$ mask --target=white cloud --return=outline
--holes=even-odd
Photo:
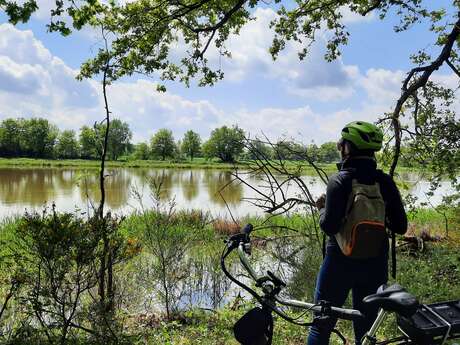
[[[24,64],[39,64],[51,61],[53,57],[48,50],[44,47],[42,43],[34,38],[32,31],[28,30],[21,31],[9,24],[2,24],[0,27],[0,55],[8,56],[9,58],[17,63]]]
[[[341,8],[341,13],[343,17],[343,22],[346,24],[354,24],[364,22],[368,22],[372,21],[376,19],[375,12],[371,12],[369,13],[365,16],[363,16],[355,12],[352,12],[348,6],[345,6]]]
[[[395,71],[380,69],[368,69],[363,77],[359,78],[359,83],[366,91],[370,102],[378,104],[388,104],[388,105],[397,100],[401,92],[402,81],[405,79],[405,73],[399,70]]]
[[[42,93],[46,91],[42,89],[41,81],[47,78],[47,72],[40,66],[34,66],[27,64],[23,65],[17,63],[10,58],[5,56],[0,56],[0,89],[10,92],[24,94]]]
[[[183,96],[167,93],[157,93],[153,82],[141,79],[133,81],[119,81],[109,87],[109,99],[113,116],[128,122],[134,133],[134,142],[146,140],[160,128],[170,128],[178,140],[186,130],[193,129],[206,138],[213,129],[219,126],[237,124],[254,136],[264,133],[274,140],[284,135],[308,142],[313,139],[318,143],[335,139],[345,123],[358,119],[374,121],[393,106],[400,93],[401,82],[405,76],[405,72],[371,68],[362,74],[356,66],[343,65],[340,61],[327,72],[317,71],[323,65],[310,64],[291,66],[291,57],[282,55],[279,66],[267,61],[259,66],[249,67],[256,61],[265,61],[266,51],[260,50],[260,59],[244,58],[244,54],[237,61],[243,74],[250,74],[253,68],[275,82],[285,83],[286,91],[293,93],[298,93],[305,97],[327,100],[337,109],[326,112],[320,108],[315,109],[307,105],[292,107],[273,107],[268,105],[262,108],[249,110],[244,107],[246,100],[242,100],[242,107],[231,110],[217,107],[213,102],[206,100],[192,101]],[[70,68],[60,59],[54,56],[36,39],[31,31],[21,31],[4,23],[0,28],[0,120],[7,117],[32,116],[45,117],[62,128],[77,129],[84,125],[91,125],[105,116],[100,84],[94,80],[79,82],[75,80],[76,71]],[[457,80],[450,75],[435,75],[436,79],[448,85],[456,85]],[[331,101],[350,96],[356,101],[352,104]],[[337,75],[343,75],[346,80],[336,80]],[[326,80],[320,80],[316,72]],[[253,45],[259,40],[256,36]]]
[[[124,82],[119,82],[109,87],[110,102],[114,116],[129,122],[131,128],[137,135],[137,140],[146,140],[156,131],[161,128],[167,128],[172,130],[175,134],[178,140],[185,131],[191,128],[203,135],[209,135],[209,132],[219,124],[220,118],[224,117],[224,113],[208,101],[190,101],[180,96],[169,93],[158,93],[155,88],[155,84],[146,80],[138,80],[132,83]]]
[[[62,60],[54,56],[36,39],[30,30],[21,31],[8,24],[1,24],[0,29],[0,113],[2,117],[35,116],[47,116],[59,125],[64,126],[69,125],[73,128],[82,124],[84,120],[82,115],[76,115],[83,108],[93,108],[99,106],[99,98],[96,89],[87,81],[79,82],[75,80],[77,72],[68,67]],[[73,119],[69,118],[70,114],[75,115]]]
[[[276,61],[272,59],[268,51],[275,32],[269,28],[270,22],[276,18],[276,12],[269,8],[257,8],[254,14],[255,19],[242,28],[238,36],[232,35],[225,46],[233,54],[231,59],[221,58],[216,49],[209,51],[209,58],[214,67],[222,67],[227,81],[240,82],[252,79],[261,78],[280,81],[288,92],[299,96],[327,101],[333,98],[346,98],[353,94],[352,83],[356,75],[354,66],[347,66],[339,59],[329,63],[324,60],[325,47],[325,40],[321,37],[311,46],[308,56],[301,62],[298,57],[298,53],[302,48],[301,44],[290,41],[286,43],[286,47],[279,55]]]

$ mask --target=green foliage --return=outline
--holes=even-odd
[[[58,135],[58,131],[57,127],[49,123],[48,120],[40,118],[34,118],[30,119],[7,119],[1,122],[0,129],[0,148],[3,156],[8,157],[26,156],[38,158],[50,158],[53,156],[54,146]]]
[[[207,221],[207,215],[200,212],[196,213],[186,213],[182,212],[176,213],[174,201],[169,200],[161,201],[163,182],[163,177],[151,181],[152,196],[155,202],[154,210],[144,210],[137,218],[137,224],[141,234],[142,241],[145,245],[146,251],[150,255],[146,257],[146,263],[150,268],[148,277],[144,277],[146,285],[150,281],[158,282],[157,292],[166,312],[166,316],[168,320],[178,313],[178,306],[184,290],[184,286],[191,276],[191,263],[190,250],[204,228]]]
[[[150,149],[148,144],[146,143],[140,143],[135,146],[135,148],[133,154],[134,159],[141,160],[145,160],[149,159],[150,155]]]
[[[173,157],[176,151],[176,147],[173,135],[171,130],[165,129],[160,129],[151,139],[150,146],[151,144],[151,152],[155,158],[160,158],[165,161],[166,157]]]
[[[318,150],[318,159],[320,162],[327,163],[332,163],[340,161],[340,155],[335,142],[326,142],[321,145]]]
[[[55,153],[58,158],[70,159],[79,157],[80,155],[79,143],[76,137],[75,131],[71,130],[65,130],[60,133],[58,138],[55,150]]]
[[[112,160],[116,160],[123,154],[127,153],[130,146],[130,141],[132,137],[132,133],[127,123],[118,119],[114,119],[110,122],[107,151],[107,157]],[[105,132],[107,128],[105,124],[97,124],[94,129],[87,126],[82,126],[80,133],[80,141],[82,156],[84,158],[99,158],[102,154],[103,145]]]
[[[27,152],[27,155],[33,157],[51,157],[53,153],[53,147],[57,138],[58,132],[57,127],[51,124],[45,119],[37,119],[33,118],[25,121],[24,130],[24,135],[23,139],[25,152]]]
[[[192,161],[194,157],[196,157],[200,152],[201,144],[201,140],[200,135],[189,129],[185,134],[181,144],[181,149],[182,153],[186,154]]]
[[[403,113],[412,123],[402,126],[402,134],[401,162],[404,166],[415,167],[431,174],[431,186],[427,196],[432,196],[435,190],[440,186],[441,182],[447,178],[451,181],[455,192],[444,199],[445,206],[450,207],[460,204],[460,182],[458,178],[460,171],[460,121],[452,110],[452,106],[456,99],[454,90],[429,81],[421,92],[407,102],[407,108]],[[382,157],[388,161],[391,157],[392,152],[387,148]]]
[[[250,140],[246,148],[247,149],[246,151],[245,158],[252,160],[256,159],[260,159],[261,157],[272,158],[273,156],[273,151],[271,147],[265,143],[258,139],[254,139],[256,140]]]
[[[77,141],[75,132],[71,130],[65,130],[60,133],[57,127],[44,118],[20,119],[5,119],[0,124],[0,148],[1,156],[6,157],[17,157],[52,158],[56,155],[56,157],[65,159],[83,157],[81,158],[94,159],[100,157],[105,126],[101,125],[96,126],[97,131],[87,126],[82,127],[79,134],[79,140]],[[127,123],[114,118],[109,132],[108,153],[109,158],[115,160],[122,154],[127,154],[131,146],[130,141],[132,134]]]
[[[96,285],[95,262],[97,255],[99,240],[89,223],[84,222],[73,214],[57,214],[53,210],[52,214],[26,214],[15,229],[14,240],[8,244],[9,249],[13,256],[17,257],[24,271],[25,280],[22,284],[21,298],[25,307],[30,310],[31,324],[35,322],[41,325],[41,329],[52,344],[55,340],[61,344],[66,344],[68,339],[75,331],[75,326],[80,322],[85,322],[85,317],[79,307],[85,294]]]
[[[83,126],[80,130],[79,138],[79,142],[81,147],[81,157],[88,159],[93,159],[98,157],[98,151],[99,153],[98,145],[100,145],[97,140],[95,130],[87,126]]]
[[[14,1],[0,0],[0,8],[4,10],[8,17],[9,22],[15,25],[20,22],[24,23],[28,21],[33,12],[34,12],[39,8],[35,0],[29,0],[20,2]]]
[[[274,149],[276,158],[280,159],[298,161],[302,161],[311,160],[315,162],[326,163],[333,163],[340,160],[340,155],[335,142],[328,142],[324,143],[318,147],[314,143],[307,146],[288,140],[281,140],[276,143]]]
[[[118,119],[112,119],[110,122],[107,151],[108,158],[112,160],[117,160],[120,155],[128,153],[128,149],[130,145],[130,141],[132,137],[132,133],[127,123],[122,121]],[[96,134],[98,142],[100,142],[100,147],[102,147],[103,139],[105,134],[106,128],[106,125],[96,125]]]
[[[162,80],[179,80],[189,86],[191,78],[198,77],[200,86],[211,85],[222,78],[223,74],[220,69],[214,70],[208,66],[207,59],[204,55],[209,47],[208,41],[213,43],[220,50],[222,55],[228,55],[224,43],[231,33],[238,33],[239,29],[250,19],[250,13],[244,6],[246,1],[213,0],[197,3],[192,5],[178,2],[150,1],[141,1],[131,2],[123,6],[112,6],[99,22],[116,35],[112,43],[108,55],[104,50],[100,50],[96,57],[86,62],[82,67],[81,76],[89,77],[102,71],[109,56],[118,62],[115,67],[111,69],[109,76],[112,80],[138,72],[149,74],[159,73]],[[175,59],[171,57],[171,47],[177,44],[180,38],[187,44],[187,51],[185,55]],[[250,1],[251,6],[255,5],[257,1]]]
[[[223,162],[235,162],[238,156],[243,152],[244,146],[245,134],[243,130],[237,126],[231,127],[223,126],[212,131],[209,140],[204,143],[202,148],[204,155],[208,158],[217,157]]]
[[[2,152],[2,156],[9,157],[17,157],[23,154],[23,149],[21,145],[22,142],[21,138],[25,135],[23,133],[24,123],[24,119],[13,119],[9,118],[2,121],[0,127],[0,151]]]
[[[31,213],[10,222],[4,222],[0,227],[1,250],[0,255],[0,267],[2,274],[0,281],[0,298],[4,297],[4,288],[10,285],[9,290],[15,302],[7,305],[8,299],[4,303],[4,308],[8,307],[6,318],[10,324],[8,332],[2,334],[2,340],[8,339],[10,344],[21,344],[28,343],[52,345],[57,344],[64,345],[79,339],[96,344],[110,344],[115,338],[117,322],[109,319],[101,301],[96,298],[94,289],[99,284],[101,254],[105,252],[105,239],[109,239],[110,263],[112,268],[136,256],[141,250],[137,241],[125,238],[119,231],[120,220],[108,214],[102,219],[95,217],[82,219],[75,213],[56,213],[53,207],[51,214],[44,210],[42,214]],[[109,321],[111,330],[107,330]]]
[[[307,159],[308,155],[307,147],[302,144],[295,142],[291,140],[287,140],[283,139],[278,141],[274,146],[274,157],[279,160],[305,161]]]
[[[233,325],[246,311],[254,306],[254,302],[247,299],[233,298],[233,293],[224,295],[225,308],[217,304],[215,312],[178,307],[178,301],[183,294],[203,281],[209,281],[209,285],[202,285],[205,290],[229,291],[228,281],[222,274],[219,267],[219,255],[223,245],[220,235],[214,232],[207,214],[197,211],[170,211],[168,203],[159,208],[134,214],[123,222],[119,234],[124,240],[124,245],[113,244],[122,257],[117,256],[117,262],[123,262],[115,271],[117,284],[124,278],[129,285],[118,285],[120,297],[117,319],[122,322],[127,333],[118,337],[118,344],[236,344],[231,331]],[[64,273],[62,285],[56,284],[57,295],[68,288],[77,289],[72,283],[78,277],[67,272],[74,272],[77,262],[88,263],[94,252],[90,239],[98,237],[89,228],[97,229],[101,224],[95,219],[88,222],[69,214],[52,216],[32,215],[19,220],[3,223],[0,227],[1,248],[0,255],[0,267],[3,277],[0,281],[0,299],[4,289],[9,287],[13,277],[20,283],[7,310],[11,310],[2,321],[15,320],[12,332],[3,336],[2,340],[9,344],[30,343],[48,345],[61,343],[64,319],[59,317],[42,328],[30,308],[39,308],[54,311],[53,301],[44,297],[52,293],[46,289],[48,260],[57,275],[53,279],[58,282]],[[278,263],[289,271],[288,287],[285,292],[294,298],[312,300],[315,277],[321,261],[321,248],[307,230],[313,226],[314,220],[298,214],[289,217],[257,218],[243,220],[271,227],[257,231],[257,241],[253,248],[252,261],[261,264],[260,270],[271,269]],[[406,251],[402,246],[398,254],[398,282],[425,303],[458,298],[460,284],[458,231],[454,232],[451,240],[438,243],[427,242],[424,251]],[[274,344],[300,344],[304,342],[307,332],[305,328],[296,326],[275,318]],[[146,296],[159,295],[164,304],[163,275],[170,289],[171,320],[157,312],[138,313],[139,307],[145,308]],[[99,331],[90,307],[97,303],[87,293],[82,293],[74,319],[75,325],[86,327],[91,331]],[[66,343],[85,344],[104,344],[99,336],[70,326]],[[434,211],[422,210],[411,217],[412,224],[429,228],[437,227],[442,218]],[[351,322],[343,321],[337,325],[351,340],[353,335]],[[389,320],[379,338],[395,334],[393,319]],[[134,290],[141,294],[141,304],[132,306]],[[39,267],[41,280],[41,290],[33,290],[37,285]],[[34,307],[28,303],[33,299],[41,302]],[[29,291],[40,291],[40,299]],[[332,343],[340,344],[338,338],[332,337]],[[238,258],[231,256],[228,267],[233,268],[231,260]],[[143,251],[139,256],[140,248],[143,243]],[[171,262],[162,265],[168,258]]]

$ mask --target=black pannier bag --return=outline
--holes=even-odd
[[[234,331],[235,339],[243,345],[270,345],[273,332],[273,319],[270,311],[264,308],[255,307],[242,316],[235,324],[233,329]]]
[[[398,315],[397,320],[398,325],[402,332],[406,334],[418,344],[443,344],[446,340],[460,338],[460,301],[456,301],[444,302],[426,305],[421,305],[415,314],[408,318],[404,317]]]

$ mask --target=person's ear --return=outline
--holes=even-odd
[[[343,146],[342,144],[342,151],[343,149],[342,153],[343,155],[348,156],[350,154],[351,150],[350,144],[347,142],[345,142]]]

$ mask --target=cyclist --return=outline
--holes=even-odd
[[[366,310],[361,300],[366,296],[375,293],[378,287],[388,281],[388,258],[389,246],[385,228],[403,235],[407,229],[407,219],[399,192],[392,178],[376,168],[375,152],[381,149],[382,145],[383,133],[376,125],[362,121],[348,123],[343,129],[337,147],[341,154],[341,161],[338,165],[339,172],[329,179],[326,195],[319,198],[316,203],[320,211],[320,227],[329,237],[326,247],[326,254],[318,274],[315,292],[315,301],[323,300],[328,301],[334,306],[342,307],[350,291],[352,291],[353,308],[359,310],[368,316],[365,321],[358,321],[353,324],[355,334],[356,344],[360,344],[362,338],[371,326],[377,315],[377,310]],[[343,252],[343,247],[338,239],[337,235],[343,232],[348,213],[353,205],[350,196],[355,187],[355,182],[364,188],[374,185],[380,191],[379,196],[383,199],[382,206],[382,243],[377,251],[373,255],[356,258]],[[331,333],[335,326],[336,320],[315,318],[308,337],[308,345],[328,344]],[[369,203],[374,203],[374,197],[369,199]],[[360,210],[354,210],[358,215]],[[360,240],[359,235],[355,241]]]

